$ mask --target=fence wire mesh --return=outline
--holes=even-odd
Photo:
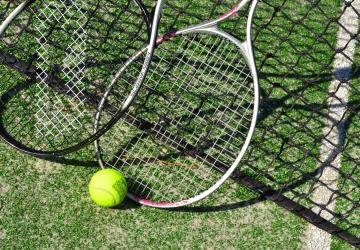
[[[359,201],[360,196],[359,143],[360,121],[359,114],[359,63],[360,59],[359,34],[360,2],[356,1],[299,0],[295,1],[285,0],[261,0],[258,5],[253,26],[254,49],[259,73],[261,94],[261,111],[255,135],[249,151],[239,168],[239,179],[248,186],[296,213],[321,228],[344,239],[354,245],[359,246],[360,227],[359,220],[360,216]],[[234,2],[220,1],[183,1],[179,4],[172,1],[166,5],[162,26],[166,30],[176,29],[215,17],[231,7]],[[246,15],[240,15],[223,25],[228,32],[239,37],[244,37]]]

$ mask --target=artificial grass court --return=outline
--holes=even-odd
[[[0,248],[90,248],[161,248],[268,249],[302,249],[305,244],[304,234],[308,223],[269,201],[265,201],[252,191],[230,180],[209,198],[186,208],[174,210],[162,210],[140,206],[128,200],[117,209],[103,209],[95,206],[88,195],[87,186],[89,179],[99,168],[95,158],[92,145],[56,163],[36,159],[20,154],[1,142],[0,147]],[[316,168],[321,141],[327,93],[332,73],[332,64],[338,26],[335,22],[329,22],[329,16],[337,16],[341,11],[341,1],[323,0],[316,8],[305,1],[277,1],[260,1],[254,22],[255,53],[259,69],[262,103],[258,125],[253,141],[240,169],[260,181],[277,189],[297,181],[302,175]],[[217,15],[227,9],[223,3],[217,6],[212,0],[200,1],[171,1],[171,7],[166,8],[161,30],[166,30],[170,27],[183,27]],[[225,23],[223,27],[241,38],[243,34],[244,17]],[[19,77],[8,82],[5,74],[0,75],[0,93],[22,81]],[[354,249],[350,245],[334,238],[331,249]],[[298,193],[307,194],[311,183],[295,186]],[[354,167],[349,159],[342,167],[350,173]],[[354,135],[349,142],[349,147],[356,147],[357,143]],[[348,207],[347,200],[337,204],[339,209]],[[353,134],[357,134],[358,128],[353,124],[350,128]],[[294,21],[304,19],[305,25],[299,25]],[[186,8],[185,12],[178,14],[178,8]],[[109,142],[111,133],[102,140]],[[351,217],[349,223],[356,223],[356,218]],[[357,101],[356,95],[352,95],[353,102]],[[0,0],[0,9],[4,3]],[[351,185],[344,188],[351,190]],[[1,72],[7,71],[0,67]],[[359,231],[354,231],[359,237]]]
[[[87,184],[92,174],[96,172],[98,168],[88,163],[84,166],[51,163],[24,156],[1,144],[1,196],[0,243],[1,247],[14,249],[29,248],[35,249],[42,248],[70,248],[93,249],[126,248],[130,249],[139,248],[246,248],[250,249],[254,246],[261,248],[286,249],[290,247],[298,250],[301,246],[301,232],[305,224],[298,218],[269,202],[260,201],[244,202],[239,198],[235,200],[230,199],[237,190],[233,187],[229,187],[231,191],[222,189],[209,200],[183,210],[162,210],[140,206],[128,200],[121,207],[114,209],[102,209],[93,204],[87,192]]]

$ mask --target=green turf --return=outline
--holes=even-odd
[[[178,249],[186,247],[203,248],[231,248],[250,248],[255,245],[261,248],[274,248],[285,249],[289,246],[293,249],[299,249],[301,245],[301,236],[299,232],[303,226],[302,221],[284,210],[269,202],[256,202],[252,205],[242,204],[241,199],[230,200],[233,189],[223,190],[212,199],[184,211],[168,211],[139,206],[129,201],[117,209],[104,209],[96,207],[91,201],[87,192],[87,185],[91,175],[99,168],[53,164],[21,155],[1,144],[0,148],[2,153],[0,157],[2,163],[0,168],[1,184],[1,201],[0,228],[1,246],[13,248],[88,248],[92,249],[101,248],[173,248]]]
[[[177,210],[162,210],[140,206],[128,200],[117,209],[104,209],[96,207],[91,201],[87,193],[87,184],[92,174],[99,169],[91,146],[70,157],[67,163],[57,164],[36,159],[22,155],[3,143],[0,143],[0,248],[26,248],[30,249],[47,248],[82,248],[91,249],[104,248],[151,248],[240,249],[301,249],[304,244],[304,232],[308,223],[269,201],[259,201],[256,193],[231,181],[227,181],[224,186],[209,198],[188,208]],[[330,20],[320,12],[319,8],[330,16],[336,16],[340,10],[340,1],[321,1],[320,6],[311,12],[312,6],[304,1],[271,1],[274,6],[287,2],[272,20],[273,8],[261,2],[255,18],[255,53],[259,67],[263,106],[253,144],[245,158],[249,164],[240,165],[243,171],[276,189],[301,179],[304,173],[308,173],[316,169],[321,141],[324,117],[320,112],[326,112],[327,89],[331,80],[333,51],[336,41],[337,24],[329,22],[329,26],[323,25]],[[161,28],[166,31],[168,27],[183,27],[222,13],[225,7],[213,9],[214,1],[202,1],[191,4],[187,1],[176,1],[171,3],[174,7],[187,6],[187,11],[178,16],[171,8],[165,9],[165,18]],[[224,24],[225,28],[241,38],[243,30],[244,18]],[[24,80],[19,76],[11,81],[3,77],[1,91]],[[352,249],[347,243],[334,239],[332,249]],[[295,191],[306,195],[311,185],[311,183],[297,186]],[[352,171],[354,162],[344,160],[343,171]],[[355,119],[349,130],[356,137],[359,120]],[[338,224],[346,228],[352,223],[356,223],[356,214],[351,214],[350,223]],[[348,203],[339,201],[337,205],[339,210],[349,207]],[[304,25],[292,25],[296,21],[305,16]],[[348,146],[355,149],[358,142],[353,138]],[[343,191],[352,188],[351,183],[346,183]],[[289,192],[288,197],[300,198]],[[315,106],[318,112],[308,109]],[[305,201],[299,200],[305,205],[310,205]],[[330,44],[321,43],[322,39]],[[192,14],[198,17],[188,18]],[[358,100],[354,94],[352,100]],[[309,56],[301,56],[303,52]],[[357,192],[353,198],[358,198]]]

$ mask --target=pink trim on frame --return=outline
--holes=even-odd
[[[156,43],[158,45],[161,43],[174,37],[177,35],[177,32],[173,32],[169,33],[163,36],[158,37]]]
[[[156,202],[149,200],[144,199],[140,199],[136,197],[137,201],[144,205],[146,205],[154,207],[159,207],[166,208],[175,207],[184,206],[188,204],[190,202],[187,200],[185,200],[177,202]]]
[[[227,13],[226,13],[219,17],[219,19],[224,19],[232,15],[237,12],[242,4],[242,2],[241,2],[237,5]]]

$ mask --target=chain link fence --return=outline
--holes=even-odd
[[[255,53],[260,80],[261,96],[261,106],[260,117],[252,144],[235,177],[244,185],[300,216],[320,228],[356,246],[360,246],[360,231],[359,224],[360,172],[359,167],[360,141],[359,92],[360,88],[359,71],[360,52],[359,45],[359,31],[360,1],[298,0],[277,0],[273,1],[261,0],[255,15],[253,30]],[[204,1],[183,1],[176,3],[172,2],[166,6],[162,26],[164,30],[176,29],[215,17],[231,7],[232,2],[220,1],[216,2]],[[234,36],[244,37],[246,15],[240,15],[222,26]],[[321,237],[321,233],[310,227],[306,235],[310,237]]]

